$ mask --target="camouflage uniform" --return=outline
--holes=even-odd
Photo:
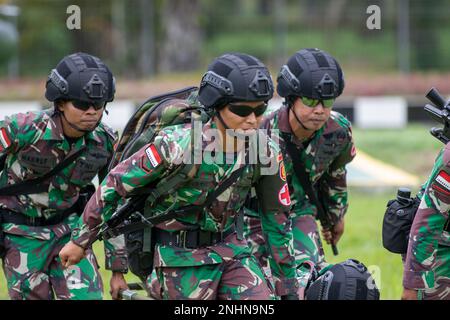
[[[168,244],[164,245],[157,238],[155,250],[153,274],[147,278],[147,285],[150,295],[157,299],[266,299],[274,297],[256,260],[251,254],[246,241],[235,232],[229,232],[234,225],[245,198],[252,185],[256,187],[262,208],[261,219],[273,261],[273,272],[276,291],[278,295],[296,294],[296,286],[291,227],[287,208],[290,201],[287,186],[280,177],[278,171],[282,158],[274,145],[270,145],[272,158],[275,162],[277,175],[261,175],[262,165],[248,165],[238,180],[215,200],[210,208],[205,208],[194,214],[190,214],[158,224],[152,233],[164,232],[177,233],[181,230],[199,230],[205,232],[229,234],[222,240],[214,244],[190,249]],[[96,228],[111,217],[118,200],[129,195],[134,189],[143,187],[166,176],[178,167],[184,154],[189,148],[192,132],[190,124],[167,127],[161,131],[152,144],[147,145],[126,160],[117,165],[108,175],[89,202],[71,240],[82,246],[87,246],[94,241]],[[219,182],[223,181],[243,163],[235,159],[230,164],[226,161],[214,161],[212,153],[206,147],[209,129],[216,127],[211,120],[203,125],[203,158],[193,179],[183,185],[173,194],[164,195],[152,208],[155,215],[164,212],[170,207],[175,209],[188,205],[203,205],[208,193],[213,192]]]
[[[418,290],[418,298],[428,300],[441,299],[450,300],[450,236],[449,229],[450,191],[450,144],[447,144],[437,158],[431,174],[423,190],[420,205],[413,222],[410,233],[410,238],[404,267],[403,284],[404,288]]]
[[[0,186],[10,185],[37,178],[48,172],[69,155],[86,145],[86,150],[72,163],[44,183],[48,187],[48,191],[36,194],[9,196],[0,196],[1,213],[16,218],[22,215],[30,221],[34,219],[51,219],[56,214],[75,205],[78,199],[80,189],[90,183],[97,173],[103,170],[111,157],[115,135],[110,128],[101,124],[93,131],[78,139],[71,145],[63,133],[61,117],[52,111],[32,112],[6,117],[0,124],[0,155],[7,155],[6,161],[0,176]],[[61,299],[101,299],[103,295],[103,288],[96,259],[91,249],[87,251],[87,258],[77,265],[66,270],[62,268],[58,254],[60,250],[70,239],[70,231],[78,219],[77,213],[72,213],[61,222],[53,225],[35,226],[11,223],[4,219],[2,226],[6,251],[3,261],[3,266],[8,285],[9,294],[12,299],[51,299],[55,297]],[[123,239],[117,238],[105,243],[106,268],[116,271],[126,271],[127,264]]]
[[[287,178],[292,201],[291,212],[294,247],[297,266],[304,263],[316,265],[320,270],[327,266],[324,257],[324,253],[316,220],[317,216],[317,207],[309,201],[305,192],[294,172],[292,160],[286,150],[286,146],[281,132],[291,134],[293,142],[300,152],[300,158],[313,185],[321,186],[318,198],[323,204],[333,221],[337,221],[343,217],[348,207],[345,165],[355,157],[355,149],[352,138],[351,125],[349,121],[339,113],[332,111],[330,118],[322,128],[315,132],[313,136],[305,144],[301,142],[292,134],[289,122],[289,109],[284,105],[280,110],[267,115],[263,121],[262,128],[269,130],[279,130],[280,147],[283,153],[285,167],[281,170]],[[266,252],[264,240],[261,236],[261,229],[259,220],[256,216],[257,206],[252,205],[253,197],[245,215],[246,235],[254,253],[260,261],[262,265],[266,265]]]

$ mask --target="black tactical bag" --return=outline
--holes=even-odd
[[[335,264],[316,279],[314,279],[306,289],[306,300],[380,300],[380,295],[379,290],[374,280],[364,264],[354,259],[349,259],[343,262]]]
[[[420,203],[420,199],[416,196],[415,198],[411,198],[411,191],[406,188],[399,188],[396,199],[391,200],[387,203],[387,207],[383,221],[382,234],[383,246],[389,251],[393,253],[406,254],[408,246],[409,236],[410,231],[415,215]]]

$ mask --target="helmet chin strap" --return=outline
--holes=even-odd
[[[72,123],[68,121],[63,111],[59,111],[62,115],[66,122],[74,129],[80,132],[85,133],[93,132],[98,126],[101,122],[103,115],[103,113],[99,120],[96,124],[92,129],[83,129]]]
[[[304,125],[300,120],[292,107],[293,106],[289,106],[289,108],[292,112],[296,120],[304,130],[310,131],[314,131],[310,129],[304,126]]]
[[[226,124],[219,111],[217,111],[216,114],[219,120],[225,128],[226,129],[230,129],[230,127]]]
[[[235,139],[243,140],[245,144],[244,147],[245,150],[248,150],[249,146],[249,136],[244,134],[241,134],[235,131],[232,137]],[[225,128],[226,129],[231,129],[226,123],[220,113],[217,111],[216,113],[217,117],[222,124]],[[248,157],[248,151],[246,154],[246,158],[249,158]],[[245,159],[247,160],[249,159]]]

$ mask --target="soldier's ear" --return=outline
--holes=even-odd
[[[54,108],[59,111],[62,112],[64,109],[65,101],[61,100],[58,100],[54,102]]]

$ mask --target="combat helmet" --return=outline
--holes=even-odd
[[[274,91],[273,84],[269,71],[261,61],[251,55],[240,53],[227,53],[213,60],[208,67],[208,71],[203,75],[201,82],[198,96],[199,100],[205,107],[219,109],[229,103],[239,101],[267,101],[271,99]]]
[[[85,53],[80,52],[65,56],[51,72],[46,83],[46,89],[45,96],[49,101],[64,100],[78,100],[88,102],[109,102],[113,101],[115,92],[115,80],[110,70],[98,57]]]
[[[310,284],[306,290],[306,300],[379,300],[379,291],[371,275],[364,264],[354,259],[349,259],[345,261],[334,265],[323,274]]]
[[[300,50],[290,57],[287,63],[282,66],[277,78],[277,93],[282,97],[294,97],[298,96],[322,100],[329,99],[333,99],[339,96],[343,91],[345,85],[343,72],[339,64],[331,55],[324,51],[316,48],[309,48]]]

